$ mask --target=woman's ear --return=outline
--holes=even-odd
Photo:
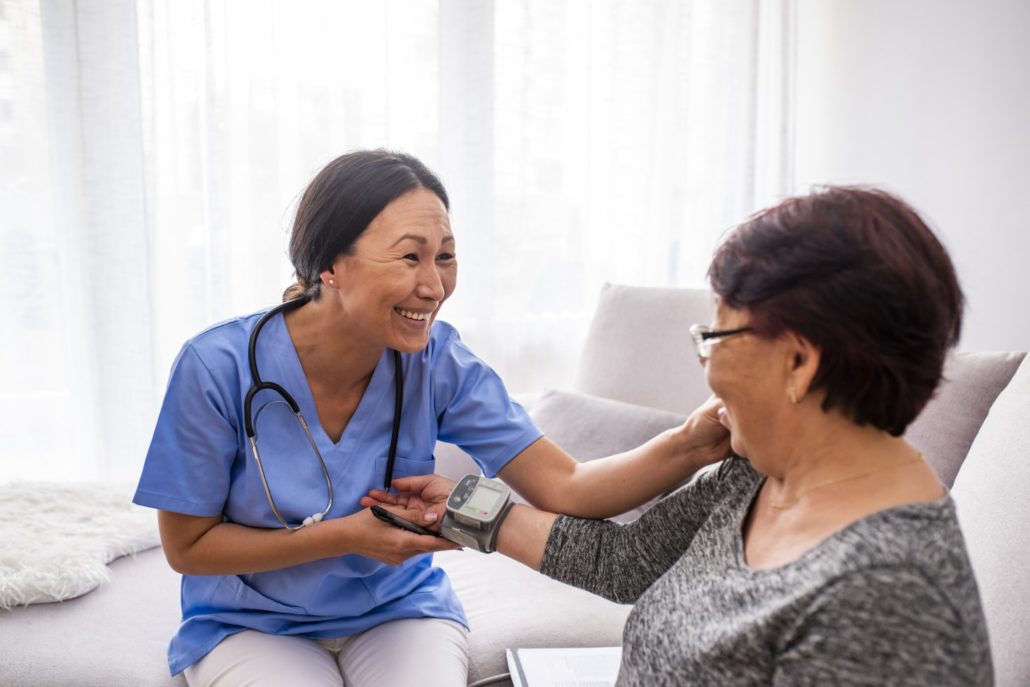
[[[787,395],[792,403],[798,403],[806,397],[819,367],[821,356],[821,350],[805,338],[789,331],[785,336],[788,356],[787,371]]]
[[[320,273],[320,278],[324,287],[335,289],[339,289],[341,285],[341,279],[342,275],[341,270],[345,269],[344,256],[341,255],[336,257],[330,265]]]

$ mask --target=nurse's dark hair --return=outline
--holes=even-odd
[[[806,196],[793,198],[760,212],[733,230],[719,247],[708,271],[711,285],[727,307],[749,310],[750,324],[758,336],[772,338],[790,331],[808,340],[820,350],[820,363],[810,388],[824,391],[823,410],[837,409],[860,426],[871,425],[899,437],[929,401],[941,378],[946,355],[960,337],[964,299],[952,262],[940,241],[909,205],[883,190],[859,187],[823,187]]]
[[[437,176],[416,158],[406,153],[379,149],[356,151],[344,154],[330,162],[318,173],[305,190],[297,209],[289,245],[290,258],[295,270],[296,282],[283,293],[284,301],[307,295],[316,300],[320,297],[321,283],[320,274],[331,266],[338,255],[351,253],[355,242],[379,213],[393,200],[417,188],[425,188],[435,193],[449,211],[449,200],[445,189]]]

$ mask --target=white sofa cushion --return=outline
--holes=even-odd
[[[0,612],[0,687],[30,685],[37,687],[109,687],[113,685],[130,685],[148,687],[185,687],[184,676],[169,677],[167,661],[168,643],[180,620],[179,597],[180,577],[170,569],[159,547],[121,558],[110,564],[112,580],[87,594],[64,602],[32,605]]]
[[[1030,602],[1030,587],[1027,583],[1030,559],[1030,459],[1030,364],[1024,362],[995,401],[956,477],[952,492],[983,602],[994,661],[996,682],[999,687],[1020,687],[1030,684],[1030,624],[1026,621]]]
[[[61,603],[39,604],[0,612],[0,687],[28,685],[40,687],[133,685],[151,687],[175,687],[187,684],[182,674],[172,678],[168,673],[166,657],[168,642],[180,620],[178,593],[180,577],[169,568],[160,549],[156,548],[112,562],[112,582],[78,598]],[[618,605],[547,578],[500,554],[484,555],[468,551],[438,553],[434,562],[446,570],[464,606],[471,628],[469,682],[506,672],[504,650],[508,647],[618,645],[629,606]]]

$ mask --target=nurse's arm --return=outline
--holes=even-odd
[[[666,431],[633,450],[582,464],[544,436],[530,445],[499,471],[499,476],[530,503],[541,510],[589,518],[606,518],[637,507],[677,486],[702,467],[729,456],[729,433],[719,420],[720,402],[714,397],[693,412],[683,425]]]
[[[161,510],[158,517],[161,540],[169,565],[179,573],[191,575],[230,575],[260,572],[284,568],[317,560],[355,553],[395,566],[415,555],[458,548],[452,542],[432,536],[412,534],[381,522],[366,509],[345,517],[329,519],[296,531],[254,528],[223,521],[223,517],[201,517]]]

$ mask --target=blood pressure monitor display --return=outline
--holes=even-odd
[[[498,527],[511,507],[511,489],[501,482],[470,474],[465,476],[454,486],[447,500],[447,508],[441,523],[440,532],[443,537],[474,550],[489,553],[495,550],[495,546]]]
[[[484,486],[480,485],[461,509],[463,510],[482,515],[485,515],[491,511],[502,497],[502,493]]]
[[[474,475],[466,475],[454,488],[448,499],[446,510],[461,522],[474,527],[481,527],[490,523],[497,517],[510,498],[510,488],[499,482]]]

